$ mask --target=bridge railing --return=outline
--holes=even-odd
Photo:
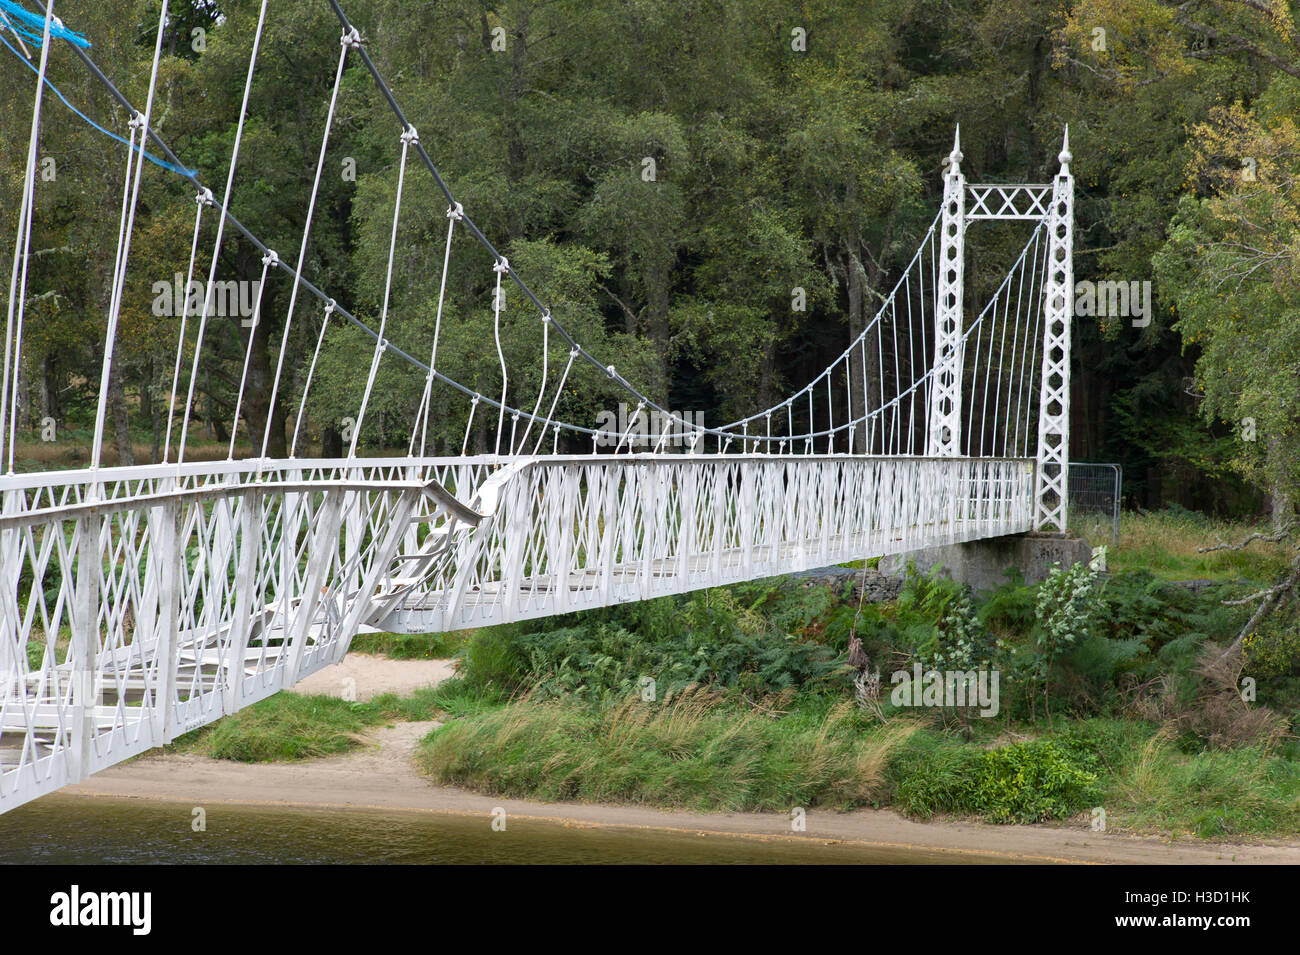
[[[167,741],[282,689],[341,656],[371,604],[367,595],[380,585],[418,507],[423,523],[437,523],[439,510],[425,493],[426,475],[472,487],[482,464],[396,461],[222,463],[8,476],[0,493],[0,811]]]
[[[723,456],[652,455],[537,458],[523,466],[506,486],[496,511],[474,528],[461,528],[462,543],[428,578],[410,589],[377,627],[408,632],[455,630],[620,603],[953,542],[1027,531],[1032,523],[1033,460],[759,455]]]
[[[951,459],[743,455],[707,456],[646,454],[517,459],[473,458],[233,462],[10,476],[0,489],[0,812],[176,737],[277,692],[342,656],[356,632],[367,627],[412,632],[455,630],[638,600],[934,545],[1029,530],[1032,519],[1033,462],[1025,459]]]

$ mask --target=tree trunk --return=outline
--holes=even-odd
[[[1271,515],[1273,534],[1281,533],[1289,522],[1290,502],[1285,488],[1280,484],[1275,484],[1270,494],[1271,502]]]
[[[321,458],[342,458],[344,453],[342,435],[338,428],[331,425],[322,426],[321,442]]]
[[[228,444],[230,437],[229,431],[226,427],[222,418],[218,415],[215,403],[210,403],[209,418],[209,423],[211,427],[213,439],[220,444]]]
[[[259,457],[269,420],[270,436],[267,446],[267,455],[277,458],[287,457],[288,453],[284,408],[289,398],[283,386],[277,395],[275,414],[270,414],[271,395],[274,379],[271,355],[270,326],[261,319],[252,331],[253,339],[241,410],[241,417],[251,442],[250,456]],[[243,349],[248,347],[247,332],[241,325]],[[238,429],[239,421],[233,424]]]
[[[1286,527],[1290,520],[1291,503],[1285,485],[1279,480],[1274,480],[1271,484],[1269,495],[1269,501],[1273,533],[1278,534]],[[1269,458],[1275,461],[1281,450],[1279,441],[1274,437],[1269,439],[1267,451]]]
[[[54,354],[47,354],[41,362],[41,372],[42,378],[40,395],[41,413],[42,417],[52,417],[57,423],[61,417],[59,403],[57,364]]]
[[[880,357],[876,332],[864,341],[863,346],[852,350],[847,363],[847,385],[852,397],[850,412],[853,419],[860,419],[880,404]],[[867,275],[856,249],[849,248],[845,273],[848,304],[849,343],[855,342],[865,329],[868,318],[867,295],[869,288]],[[863,421],[854,427],[853,449],[855,453],[872,453],[873,449],[868,447],[868,425]],[[847,435],[842,440],[843,450],[847,450]],[[878,427],[875,434],[881,434]]]
[[[160,413],[161,403],[158,399],[158,388],[156,380],[155,361],[151,357],[147,363],[145,383],[142,389],[142,411],[150,421],[152,442],[151,451],[151,462],[156,463],[160,460],[161,442],[161,424]]]
[[[114,354],[114,360],[110,363],[108,397],[108,403],[113,425],[119,466],[134,466],[135,460],[130,438],[128,410],[126,404],[120,355]]]
[[[18,404],[18,415],[17,420],[19,432],[31,432],[31,412],[30,379],[21,361],[19,361],[15,370],[17,376],[15,385]]]

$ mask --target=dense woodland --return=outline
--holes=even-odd
[[[1296,497],[1300,401],[1300,190],[1300,20],[1283,0],[999,0],[882,0],[876,3],[690,0],[347,0],[344,6],[458,200],[587,345],[662,402],[720,422],[765,406],[822,369],[862,327],[914,251],[938,207],[943,161],[958,123],[969,181],[1048,182],[1068,123],[1077,191],[1075,280],[1154,281],[1155,317],[1140,329],[1127,320],[1077,316],[1074,331],[1072,459],[1123,463],[1127,504],[1151,508],[1169,503],[1243,517]],[[93,416],[126,151],[48,95],[39,154],[53,173],[38,184],[19,426],[34,441],[46,416],[73,434]],[[339,25],[326,2],[271,3],[230,209],[285,258],[297,253],[339,48]],[[401,131],[366,70],[353,58],[344,77],[305,273],[364,320],[377,318],[383,289]],[[161,459],[178,319],[152,314],[153,284],[186,270],[194,217],[193,189],[174,173],[147,166],[110,395],[118,460]],[[169,145],[216,190],[225,181],[257,14],[256,0],[177,0],[166,33],[154,121]],[[410,168],[395,275],[389,337],[419,355],[431,337],[446,230],[446,203],[423,168]],[[291,287],[273,279],[266,286],[243,405],[251,446],[285,454],[296,401],[323,317],[317,303],[299,303],[291,333],[289,394],[271,409],[271,385]],[[438,367],[489,394],[497,370],[491,343],[491,260],[471,242],[457,240]],[[92,39],[91,56],[135,103],[145,99],[159,7],[155,0],[68,0],[57,7],[65,24]],[[371,344],[342,326],[326,340],[299,453],[339,453],[339,419],[357,404]],[[235,318],[213,320],[199,365],[193,410],[209,439],[227,440],[249,330]],[[0,208],[11,236],[26,154],[34,78],[18,53],[0,48]],[[385,361],[362,442],[367,452],[404,445],[425,382],[414,369]],[[129,117],[64,45],[51,57],[50,78],[73,106],[123,136]],[[1024,235],[994,227],[967,248],[968,303],[986,299]],[[561,416],[589,424],[616,399],[595,374],[581,373],[564,393]],[[518,294],[507,300],[514,364],[538,378],[535,314]],[[467,404],[449,397],[435,404],[434,451],[460,451]],[[259,252],[236,236],[224,242],[219,277],[254,281],[262,274]],[[794,288],[807,290],[807,310],[791,308]],[[12,246],[4,240],[0,265],[8,277]]]

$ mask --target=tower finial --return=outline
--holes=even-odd
[[[1061,165],[1061,174],[1069,174],[1069,165],[1072,160],[1072,156],[1069,149],[1068,123],[1064,129],[1062,148],[1058,156],[1059,161]]]
[[[957,172],[963,157],[960,146],[960,124],[958,123],[955,130],[953,149],[947,158],[947,162],[950,167],[950,172]]]

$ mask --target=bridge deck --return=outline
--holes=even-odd
[[[318,462],[222,462],[214,465],[16,476],[0,503],[0,811],[151,748],[277,692],[340,658],[361,631],[437,632],[502,623],[656,597],[952,542],[1026,531],[1031,526],[1032,464],[1022,459],[954,459],[739,455],[601,455],[517,460],[455,459]]]

